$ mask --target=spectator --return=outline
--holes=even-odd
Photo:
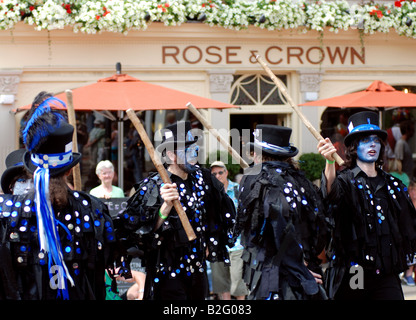
[[[397,142],[394,151],[395,156],[396,160],[400,160],[401,162],[403,172],[406,173],[411,181],[413,177],[413,167],[414,167],[412,155],[412,151],[410,147],[408,142],[411,137],[413,137],[415,129],[414,128],[414,124],[412,120],[407,120],[400,123],[400,130],[402,134],[401,138]]]
[[[408,264],[409,268],[405,271],[403,275],[402,281],[405,285],[412,286],[416,286],[415,281],[413,275],[415,265],[416,263],[415,258],[413,255],[413,259],[409,259]],[[409,196],[414,206],[416,206],[416,184],[413,180],[409,183],[408,190]]]
[[[104,124],[102,120],[96,119],[94,122],[94,128],[90,131],[89,136],[88,142],[85,146],[86,148],[90,148],[90,162],[91,168],[95,167],[97,163],[101,161],[103,156],[105,141],[104,137],[105,133]]]
[[[101,182],[101,184],[95,188],[91,189],[90,194],[98,198],[102,198],[106,199],[113,198],[121,198],[125,196],[124,191],[120,188],[116,186],[112,185],[114,177],[114,167],[112,163],[107,160],[103,160],[98,163],[96,167],[96,173]]]
[[[241,244],[241,237],[239,235],[233,248],[227,248],[230,256],[230,266],[225,265],[224,262],[214,262],[210,264],[212,273],[212,285],[213,293],[217,294],[221,300],[231,300],[231,296],[233,296],[238,300],[244,300],[248,292],[247,288],[242,278],[243,270],[243,261],[241,258],[244,247]],[[239,184],[231,181],[228,178],[228,171],[224,163],[220,161],[216,161],[211,164],[211,173],[223,184],[227,194],[233,201],[236,209],[238,205]]]

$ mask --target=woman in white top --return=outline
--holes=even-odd
[[[98,163],[96,167],[96,173],[100,180],[101,184],[95,188],[91,189],[90,194],[98,198],[103,198],[107,199],[112,198],[120,198],[125,197],[124,192],[122,189],[116,186],[112,185],[112,183],[114,176],[114,167],[112,163],[108,160],[103,160]]]

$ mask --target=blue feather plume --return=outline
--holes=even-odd
[[[57,102],[66,107],[65,103],[61,100],[57,98],[53,97],[49,97],[36,107],[22,132],[23,141],[27,149],[31,151],[37,147],[44,138],[45,138],[58,127],[60,126],[61,122],[64,118],[61,114],[53,111],[50,104],[56,102]]]

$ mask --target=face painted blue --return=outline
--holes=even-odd
[[[377,161],[378,158],[380,153],[381,147],[381,143],[380,138],[376,135],[372,135],[361,139],[357,148],[357,153],[358,159],[362,161],[362,162],[371,163]]]
[[[199,148],[196,144],[190,146],[184,150],[177,150],[177,154],[178,158],[177,163],[180,164],[190,164],[194,165],[197,161]]]
[[[190,146],[184,150],[177,150],[177,163],[182,170],[188,173],[191,173],[193,172],[198,168],[194,165],[197,163],[198,159],[198,153],[199,147],[195,144]]]

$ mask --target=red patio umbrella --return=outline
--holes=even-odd
[[[82,111],[95,110],[100,111],[104,110],[113,111],[120,110],[125,111],[130,108],[137,111],[154,110],[162,110],[187,109],[186,105],[189,101],[197,108],[214,108],[219,109],[236,107],[233,105],[187,93],[142,81],[126,74],[116,74],[110,77],[100,79],[95,83],[80,87],[72,90],[74,107],[75,111]],[[63,92],[54,96],[66,102],[66,94]],[[30,104],[17,109],[16,111],[24,110],[30,108]]]
[[[121,74],[121,66],[118,62],[117,67],[117,74],[106,78],[100,79],[95,83],[73,89],[72,91],[74,111],[87,111],[91,110],[100,111],[124,111],[131,109],[138,111],[153,110],[166,110],[187,109],[187,103],[191,102],[196,108],[213,108],[217,109],[232,108],[236,106],[229,104],[172,89],[142,81],[126,74]],[[119,186],[123,186],[123,170],[122,161],[119,161],[118,175],[119,179]],[[119,133],[119,145],[123,144],[123,136],[122,123],[120,120]],[[66,92],[54,96],[67,103]],[[27,105],[19,108],[13,111],[18,112],[30,109],[31,105]],[[123,159],[123,150],[119,147],[119,159]]]
[[[406,93],[395,89],[391,86],[381,81],[377,80],[372,83],[368,88],[362,91],[351,93],[330,98],[313,101],[301,104],[298,106],[315,106],[338,107],[342,108],[357,107],[374,107],[378,108],[401,107],[416,107],[416,94]]]

